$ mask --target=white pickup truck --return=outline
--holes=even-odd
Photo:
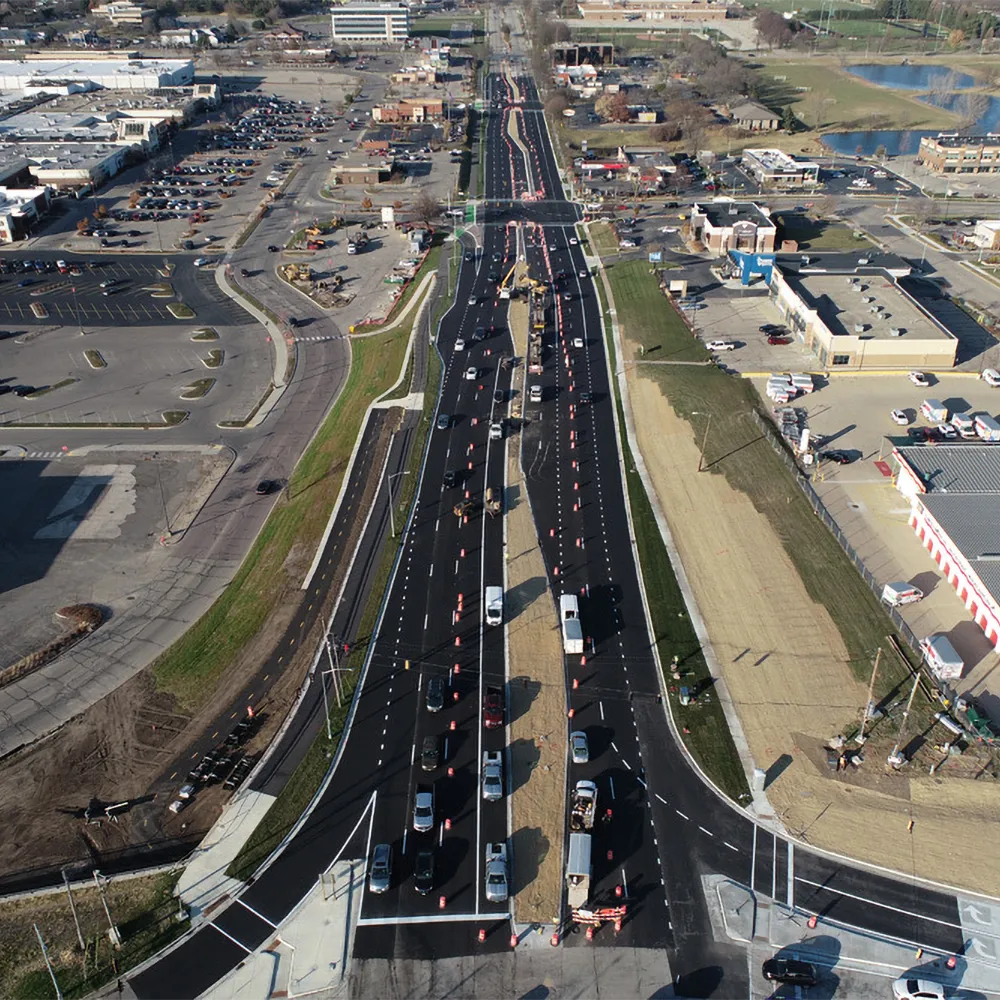
[[[583,654],[584,648],[582,625],[579,615],[579,604],[576,596],[572,594],[562,594],[560,600],[560,606],[564,646],[564,653],[569,654]]]
[[[503,793],[502,760],[502,754],[499,750],[495,752],[485,751],[483,755],[482,766],[482,796],[485,801],[491,802],[501,800]]]
[[[507,852],[505,843],[501,842],[487,844],[485,855],[485,889],[486,899],[490,902],[499,903],[506,902],[508,897]]]

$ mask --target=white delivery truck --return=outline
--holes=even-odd
[[[951,424],[962,438],[967,439],[971,439],[976,437],[975,421],[971,415],[965,412],[952,414]]]
[[[891,606],[896,607],[919,601],[923,598],[924,594],[920,589],[904,581],[899,582],[891,582],[884,585],[881,597],[883,601]]]
[[[503,620],[503,588],[499,586],[487,586],[485,589],[485,611],[487,624],[492,625],[500,625]]]
[[[920,642],[920,648],[928,665],[935,676],[943,680],[956,680],[961,678],[965,666],[964,662],[955,650],[947,637],[940,633],[933,633]]]
[[[816,389],[812,375],[803,373],[792,373],[790,379],[792,386],[799,391],[805,394],[811,393]]]
[[[935,399],[926,399],[921,403],[920,410],[921,415],[928,421],[932,423],[942,423],[947,421],[949,416],[948,408],[941,402]]]
[[[992,442],[1000,441],[1000,423],[990,415],[986,414],[978,414],[975,418],[974,423],[975,431],[979,438],[985,441]]]
[[[572,594],[562,594],[560,600],[560,610],[565,654],[583,654],[584,648],[582,625],[579,615],[578,598]]]
[[[566,874],[569,907],[573,910],[585,907],[588,902],[592,869],[591,864],[591,835],[582,833],[570,833]]]

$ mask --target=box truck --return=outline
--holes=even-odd
[[[946,636],[940,633],[933,633],[920,642],[920,648],[928,665],[935,676],[943,680],[956,680],[961,678],[965,664]]]
[[[591,874],[591,834],[571,833],[569,839],[566,879],[569,907],[574,910],[586,907],[589,897]]]
[[[486,620],[487,624],[492,625],[501,625],[503,618],[503,589],[499,586],[487,586],[485,589],[485,598]]]
[[[881,599],[892,607],[896,607],[919,601],[925,596],[920,589],[904,581],[887,583],[883,588]]]
[[[562,594],[560,600],[560,608],[564,647],[564,652],[568,654],[583,654],[584,650],[582,627],[579,615],[578,598],[572,594]]]
[[[992,442],[1000,441],[1000,422],[986,414],[978,414],[974,420],[974,429],[979,438],[985,441]]]
[[[950,423],[962,438],[970,439],[976,437],[975,422],[971,415],[964,413],[956,413],[952,415]]]
[[[926,399],[921,403],[920,410],[921,415],[928,421],[932,423],[938,423],[947,422],[949,415],[948,408],[938,400],[934,399]]]

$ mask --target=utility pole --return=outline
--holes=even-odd
[[[79,945],[82,952],[86,952],[86,945],[82,933],[75,904],[70,885],[65,869],[61,869],[61,873],[67,893],[77,935]]]
[[[62,994],[49,958],[46,946],[38,928],[37,924],[33,924],[34,929],[49,973],[55,990],[57,1000],[62,1000]]]
[[[698,472],[704,471],[704,459],[705,451],[713,414],[709,413],[704,434],[702,439],[699,457]]]
[[[913,686],[902,719],[896,743],[888,758],[888,762],[892,767],[896,768],[907,762],[906,758],[900,753],[900,749],[908,717],[920,679],[919,671],[915,673]]]
[[[859,745],[863,745],[866,741],[865,730],[869,715],[873,694],[874,686],[882,650],[880,646],[877,651],[866,702],[864,707],[861,724],[861,728],[856,740]]]

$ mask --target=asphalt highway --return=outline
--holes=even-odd
[[[525,101],[514,110],[509,87],[494,73],[487,81],[486,136],[486,223],[467,232],[455,303],[443,321],[438,342],[445,366],[438,414],[448,414],[447,426],[432,431],[415,505],[345,744],[319,801],[271,865],[232,904],[130,983],[139,997],[196,997],[265,941],[341,851],[357,857],[386,842],[394,849],[390,891],[364,895],[354,946],[360,957],[434,958],[502,947],[504,934],[476,943],[477,929],[502,923],[508,906],[486,902],[483,886],[484,845],[509,836],[505,801],[484,803],[479,788],[482,751],[503,749],[504,728],[485,730],[481,705],[485,686],[505,683],[504,631],[484,624],[483,587],[503,583],[503,522],[481,508],[486,487],[504,485],[504,453],[488,428],[505,410],[510,376],[500,360],[512,353],[502,303],[487,273],[509,267],[517,250],[515,219],[531,223],[520,230],[531,275],[555,282],[542,375],[528,377],[545,388],[542,404],[526,404],[520,449],[552,591],[579,594],[587,648],[586,663],[568,656],[567,675],[580,681],[572,695],[573,727],[588,732],[592,762],[572,767],[571,778],[591,777],[599,787],[592,901],[615,902],[619,886],[630,913],[617,937],[606,928],[587,946],[581,934],[566,938],[570,946],[665,948],[680,996],[747,995],[746,953],[714,940],[701,885],[702,875],[719,872],[798,909],[938,949],[962,951],[961,927],[956,898],[840,863],[775,837],[707,788],[686,762],[664,712],[633,556],[598,299],[572,226],[578,207],[565,201],[535,90],[529,78],[517,79]],[[413,862],[421,848],[435,852],[435,884],[425,897],[413,891]],[[434,787],[434,822],[428,833],[412,829],[417,786]],[[437,738],[442,760],[434,772],[421,771],[420,750],[425,737]],[[443,683],[444,703],[438,712],[427,709],[428,685],[436,679]],[[506,136],[509,115],[517,115],[522,149]],[[447,470],[456,473],[456,486],[443,484]],[[453,507],[466,501],[471,508],[456,517]]]

